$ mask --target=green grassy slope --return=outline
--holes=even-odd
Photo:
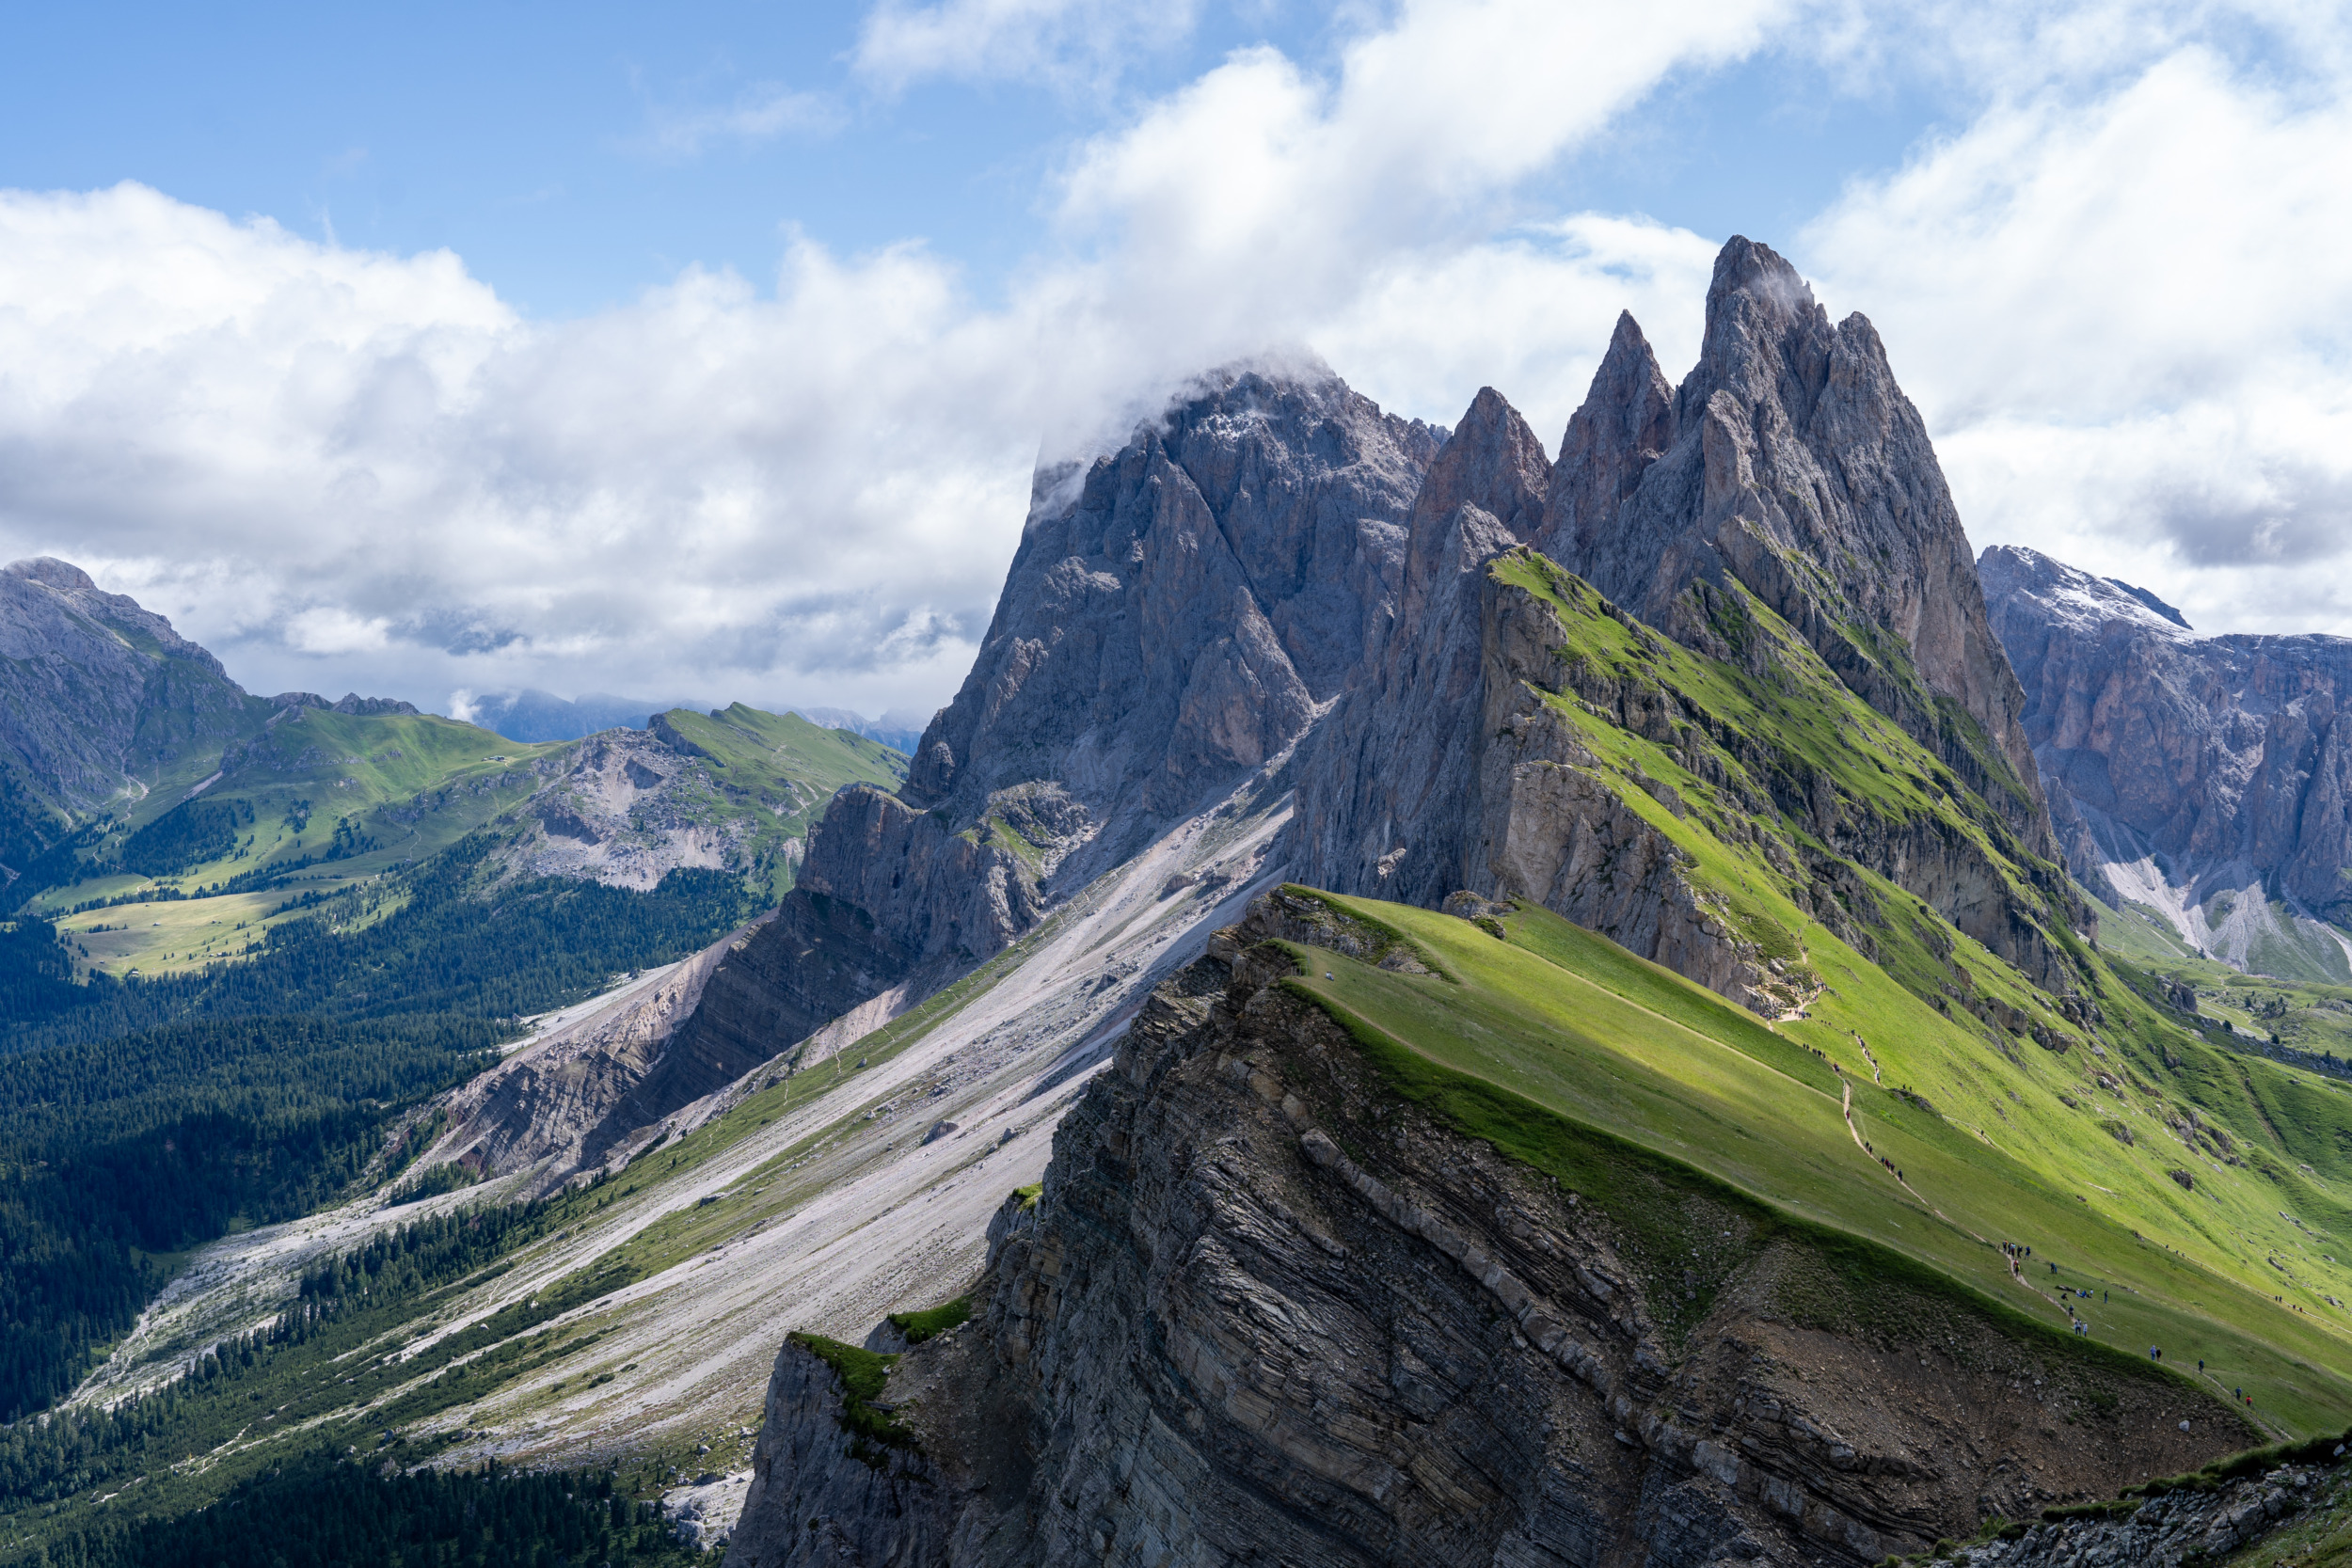
[[[1306,975],[1294,984],[1360,1032],[1366,1026],[1439,1069],[1515,1092],[1578,1126],[1597,1129],[1733,1186],[1796,1220],[1870,1240],[1934,1269],[1955,1285],[2066,1333],[2070,1301],[2097,1341],[2140,1356],[2153,1344],[2186,1373],[2205,1359],[2213,1386],[2247,1388],[2266,1422],[2296,1433],[2341,1428],[2352,1418],[2352,1322],[2308,1292],[2305,1311],[2272,1300],[2264,1249],[2302,1234],[2260,1213],[2281,1194],[2278,1178],[2247,1166],[2185,1193],[2162,1177],[2137,1180],[2134,1153],[2103,1132],[2080,1136],[2083,1117],[2042,1097],[2016,1106],[1999,1144],[1877,1085],[1850,1042],[1833,1064],[1814,1052],[1837,1037],[1827,1019],[1777,1028],[1540,909],[1523,905],[1500,924],[1504,941],[1471,924],[1414,908],[1320,895],[1343,913],[1397,930],[1442,974],[1394,974],[1319,949],[1298,951]],[[1922,1034],[1885,1050],[1913,1082],[1925,1079],[1939,1040]],[[2035,1249],[2026,1278],[2012,1276],[1996,1243],[2007,1241]],[[2352,1099],[2309,1109],[2352,1128]],[[1900,1181],[1854,1141],[1857,1133],[1902,1171]],[[1841,1105],[1851,1087],[1855,1133],[1848,1131]],[[2260,1079],[2270,1063],[2241,1064]],[[2088,1287],[2091,1301],[2058,1294]]]
[[[730,818],[748,818],[747,857],[772,901],[790,889],[797,862],[781,853],[787,840],[803,839],[838,788],[861,781],[894,789],[905,777],[906,758],[881,743],[846,730],[823,728],[793,713],[772,714],[739,703],[707,714],[675,708],[656,717],[660,731],[693,748],[700,765],[679,799],[691,817],[713,824]]]
[[[564,745],[519,746],[479,727],[428,715],[347,715],[326,709],[299,709],[221,757],[220,778],[192,800],[157,791],[120,815],[109,832],[84,854],[91,875],[33,899],[25,912],[58,917],[92,964],[113,973],[169,973],[240,955],[267,927],[290,916],[286,891],[330,890],[440,851],[526,799]],[[199,852],[147,861],[148,871],[115,868],[129,847],[167,830],[174,812],[225,824],[230,835],[182,834]]]
[[[1894,1245],[1960,1282],[2065,1329],[2069,1303],[2106,1343],[2211,1364],[2282,1428],[2315,1431],[2352,1411],[2352,1085],[2242,1049],[2246,1039],[2176,1011],[2157,975],[2082,932],[2063,869],[2036,854],[1944,762],[1855,696],[1791,630],[1751,596],[1716,594],[1698,602],[1720,658],[1660,638],[1551,562],[1524,549],[1499,558],[1490,574],[1549,611],[1553,665],[1527,689],[1586,749],[1581,769],[1671,847],[1675,872],[1695,906],[1770,962],[1802,1004],[1772,1024],[1543,911],[1527,908],[1503,925],[1508,943],[1431,912],[1381,907],[1376,917],[1408,934],[1463,984],[1364,972],[1318,957],[1307,985],[1427,1054],[1738,1184],[1789,1212]],[[1981,930],[1988,898],[2003,907],[2005,952],[2036,957],[2041,984],[1955,926],[1965,912]],[[2280,1012],[2281,989],[2265,981],[2260,1001],[2210,976],[2207,1007],[2246,1026],[2257,1006]],[[2342,1017],[2307,986],[2296,1023],[2316,1051]],[[2034,1278],[2011,1277],[1996,1243],[2032,1245]],[[1950,908],[1932,909],[1873,866],[1937,887]],[[1840,1112],[1851,1086],[1854,1132]]]
[[[92,874],[31,900],[25,912],[57,919],[84,967],[154,977],[243,957],[274,927],[309,911],[289,899],[355,888],[399,865],[418,863],[479,830],[507,841],[537,831],[516,808],[564,778],[582,742],[518,744],[473,725],[428,715],[355,715],[302,708],[224,755],[220,777],[195,798],[153,791],[83,854]],[[790,888],[797,863],[785,847],[805,834],[835,790],[855,780],[893,786],[904,777],[905,758],[874,740],[739,704],[711,715],[675,710],[659,717],[684,762],[666,803],[695,825],[733,832],[755,900],[771,903]],[[200,852],[144,860],[145,870],[116,868],[159,836]],[[379,918],[398,904],[376,902],[366,918]]]

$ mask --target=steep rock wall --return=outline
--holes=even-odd
[[[2153,596],[2019,546],[1994,546],[1978,562],[1995,627],[2027,691],[2022,720],[2046,786],[2070,806],[2069,863],[2093,890],[2158,907],[2199,949],[2244,965],[2260,958],[2249,940],[2267,899],[2287,899],[2311,920],[2352,923],[2352,726],[2344,721],[2352,689],[2352,640],[2327,636],[2200,636]]]
[[[1280,766],[1393,621],[1410,505],[1444,433],[1386,415],[1319,364],[1227,369],[1203,378],[1120,450],[1085,467],[1051,466],[1037,474],[1031,511],[989,631],[961,691],[926,729],[901,791],[852,785],[835,797],[816,830],[782,917],[755,937],[748,958],[781,988],[844,1012],[865,999],[838,964],[820,981],[796,977],[806,931],[864,923],[877,961],[912,1000],[1019,939],[1062,896],[1132,856],[1178,820],[1215,804],[1252,773]],[[823,898],[855,911],[818,918],[794,904]]]
[[[1851,689],[1931,748],[2006,815],[2036,853],[2057,855],[2020,715],[2024,695],[1990,626],[1966,538],[1918,412],[1899,389],[1875,328],[1858,312],[1833,325],[1796,270],[1767,247],[1735,236],[1716,259],[1700,360],[1670,396],[1650,349],[1629,316],[1622,319],[1589,394],[1565,431],[1541,529],[1529,541],[1645,621],[1695,646],[1712,646],[1705,618],[1685,596],[1692,582],[1741,583],[1799,630]]]
[[[1318,940],[1390,964],[1414,960],[1274,895],[1152,999],[1107,1072],[1062,1124],[1041,1201],[1000,1212],[973,1322],[906,1354],[881,1402],[904,1435],[886,1454],[854,1451],[829,1372],[797,1345],[780,1356],[730,1568],[818,1564],[1518,1564],[1866,1563],[2067,1496],[2104,1495],[2144,1471],[2184,1467],[2250,1435],[2225,1407],[2153,1372],[2085,1355],[2058,1336],[2019,1335],[1960,1299],[1882,1287],[1841,1299],[1837,1270],[1740,1201],[1647,1166],[1648,1221],[1631,1225],[1391,1097],[1343,1031],[1279,986],[1291,961],[1259,939]],[[2113,1399],[2106,1442],[2057,1436],[2057,1416]]]
[[[1549,467],[1532,430],[1500,395],[1485,388],[1430,467],[1410,516],[1398,612],[1359,677],[1309,743],[1300,770],[1294,851],[1305,879],[1316,885],[1429,906],[1479,880],[1479,761],[1489,731],[1482,627],[1484,567],[1539,525]]]

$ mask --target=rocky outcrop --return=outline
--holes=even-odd
[[[1635,323],[1625,317],[1552,465],[1522,420],[1491,388],[1483,390],[1432,466],[1412,513],[1397,625],[1309,746],[1300,773],[1294,874],[1317,887],[1432,906],[1456,891],[1533,898],[1728,996],[1773,1015],[1802,1005],[1806,988],[1684,874],[1686,856],[1628,803],[1542,695],[1567,691],[1584,664],[1548,610],[1487,569],[1518,546],[1542,551],[1601,589],[1613,616],[1636,617],[1704,655],[1784,688],[1828,675],[1910,732],[1953,770],[1964,817],[1988,817],[1979,834],[1880,813],[1772,736],[1715,723],[1708,732],[1765,787],[1749,801],[1913,893],[2052,990],[2077,987],[2057,930],[2093,925],[2064,872],[2019,725],[2020,692],[1989,629],[1959,523],[1923,431],[1862,317],[1832,328],[1786,261],[1738,239],[1718,259],[1703,358],[1678,391],[1668,387]],[[1666,744],[1697,714],[1689,696],[1604,683],[1573,695]],[[1797,632],[1797,644],[1757,631],[1747,606],[1758,600]],[[1804,875],[1824,888],[1854,874],[1827,861]],[[1825,895],[1825,918],[1843,934],[1851,923]],[[1791,840],[1783,861],[1820,856]]]
[[[2352,726],[2343,721],[2352,692],[2352,640],[2327,636],[2200,636],[2155,595],[2018,546],[1991,546],[1978,562],[1994,626],[2027,693],[2022,720],[2043,780],[2069,824],[2068,864],[2097,894],[2155,909],[2197,949],[2240,966],[2314,977],[2349,977],[2342,939],[2326,928],[2352,922]]]
[[[347,692],[342,698],[331,701],[318,694],[305,691],[291,691],[278,694],[268,701],[278,710],[298,707],[315,708],[360,717],[414,716],[421,711],[412,704],[403,700],[385,698],[364,698],[354,692]]]
[[[1740,583],[1796,627],[1847,686],[1943,757],[1973,789],[1997,804],[2030,848],[2057,856],[2022,726],[2019,685],[1989,626],[1967,541],[1919,414],[1897,384],[1876,329],[1858,312],[1833,325],[1795,269],[1767,247],[1735,236],[1716,259],[1700,361],[1671,394],[1640,329],[1626,316],[1562,443],[1541,531],[1529,541],[1645,621],[1698,647],[1719,644],[1691,585]]]
[[[2155,1370],[2017,1327],[1969,1298],[1873,1284],[1869,1329],[1820,1304],[1839,1273],[1758,1208],[1653,1161],[1639,1180],[1645,1212],[1673,1216],[1656,1238],[1395,1097],[1344,1031],[1279,984],[1293,961],[1263,938],[1321,942],[1391,968],[1416,961],[1379,931],[1344,929],[1278,893],[1152,997],[1105,1073],[1061,1125],[1041,1200],[1016,1194],[998,1214],[973,1321],[907,1353],[868,1411],[888,1416],[898,1438],[881,1445],[845,1431],[843,1392],[816,1354],[789,1344],[779,1358],[730,1568],[818,1564],[1298,1564],[1867,1563],[2009,1516],[2195,1464],[2252,1435],[2228,1407]],[[2060,1418],[2096,1406],[2108,1441],[2059,1437]]]
[[[2190,1562],[2217,1561],[2333,1501],[2341,1509],[2341,1494],[2329,1497],[2330,1465],[2288,1464],[2210,1489],[2169,1491],[2136,1505],[2125,1499],[2108,1514],[2057,1518],[2010,1528],[1993,1540],[1966,1544],[1949,1556],[1956,1568],[2069,1568],[2077,1564],[2131,1564],[2148,1568],[2183,1568]]]
[[[797,898],[600,1008],[539,1038],[451,1095],[445,1102],[452,1130],[424,1158],[426,1163],[459,1161],[488,1174],[531,1173],[532,1191],[546,1191],[636,1150],[711,1111],[719,1095],[859,1005],[901,985],[912,968],[908,957],[881,937],[863,910],[818,894]],[[789,1074],[800,1063],[790,1056],[777,1069]]]
[[[679,1037],[713,982],[745,948],[748,931],[737,931],[646,984],[636,987],[572,1022],[541,1034],[491,1069],[469,1081],[440,1102],[451,1130],[422,1157],[421,1164],[460,1163],[484,1175],[534,1174],[534,1191],[553,1187],[666,1115],[767,1058],[745,1060],[715,1084],[707,1081],[724,1047],[705,1039],[700,1050]]]
[[[915,997],[1017,941],[1062,896],[1125,860],[1176,821],[1215,805],[1249,776],[1279,765],[1387,633],[1403,579],[1406,515],[1444,433],[1386,415],[1321,366],[1229,369],[1203,378],[1118,451],[1086,465],[1041,468],[1023,538],[971,674],[922,736],[901,790],[854,787],[840,792],[813,833],[784,916],[755,940],[754,951],[797,940],[790,933],[849,918],[795,912],[793,900],[832,899],[869,928],[877,950],[908,966],[905,995]],[[779,949],[768,967],[784,977],[797,959]]]
[[[41,854],[56,846],[71,824],[116,800],[136,801],[176,764],[212,753],[258,726],[270,709],[231,683],[215,658],[128,596],[103,593],[80,568],[45,556],[0,568],[0,884],[14,884]],[[18,886],[0,897],[10,906],[31,887]]]

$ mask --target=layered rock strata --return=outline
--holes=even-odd
[[[2346,976],[2341,940],[2323,927],[2352,925],[2352,728],[2344,719],[2352,691],[2352,640],[2327,636],[2200,636],[2154,595],[2018,546],[1991,546],[1978,562],[1994,624],[2027,693],[2022,720],[2043,780],[2069,819],[2068,863],[2100,895],[2159,910],[2187,943],[2241,967],[2287,964],[2287,972]]]
[[[1234,1564],[1866,1563],[2064,1497],[2103,1496],[2144,1472],[2183,1468],[2251,1435],[2227,1409],[2166,1378],[2013,1330],[1956,1296],[1876,1303],[1859,1334],[1813,1295],[1837,1272],[1755,1209],[1650,1162],[1643,1189],[1683,1236],[1665,1257],[1576,1194],[1394,1098],[1341,1028],[1279,985],[1293,961],[1261,939],[1316,940],[1394,967],[1414,957],[1274,895],[1152,999],[1104,1074],[1060,1127],[1041,1201],[1016,1195],[997,1216],[973,1322],[907,1354],[868,1412],[890,1421],[882,1437],[846,1433],[842,1387],[826,1363],[796,1343],[780,1354],[730,1568],[818,1564]],[[2111,1444],[2060,1439],[2058,1417],[2112,1400]]]

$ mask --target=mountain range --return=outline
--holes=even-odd
[[[2330,636],[2198,635],[2178,612],[2144,590],[2091,576],[2023,547],[1994,546],[1979,561],[1998,633],[2029,694],[2025,719],[2039,767],[2061,807],[2069,867],[2112,907],[2135,911],[2185,949],[2247,971],[2321,981],[2352,982],[2346,934],[2352,924],[2352,729],[2339,729],[2340,693],[2352,693],[2352,640]]]
[[[1924,428],[1867,318],[1832,322],[1784,259],[1738,238],[1717,258],[1698,364],[1673,383],[1628,316],[1553,453],[1492,388],[1450,429],[1397,418],[1295,356],[1206,373],[1114,451],[1044,468],[973,673],[895,769],[820,773],[792,717],[675,710],[549,752],[485,754],[466,929],[495,940],[558,882],[652,900],[704,862],[757,894],[727,927],[502,1035],[368,1124],[371,1152],[305,1213],[219,1237],[147,1299],[23,1451],[0,1448],[8,1552],[95,1540],[100,1495],[161,1520],[244,1496],[323,1443],[388,1474],[498,1462],[622,1487],[734,1564],[1868,1563],[1981,1534],[2016,1564],[2071,1562],[2081,1539],[2023,1523],[2181,1475],[2217,1486],[2254,1445],[2340,1433],[2352,1419],[2352,1095],[2327,965],[2256,983],[2330,941],[2331,640],[2200,639],[2151,595],[2016,550],[1974,557]],[[92,743],[51,840],[112,866],[175,805],[74,842],[129,771],[212,768],[203,800],[286,814],[244,780],[296,724],[447,724],[303,705],[249,735],[172,696],[173,759],[131,717]],[[760,809],[806,824],[798,861],[725,859],[710,823],[645,807],[690,772],[716,799],[754,763],[775,772]],[[310,932],[324,956],[443,896],[412,875],[404,909]],[[2229,943],[2256,894],[2281,936]],[[150,626],[150,666],[209,668]]]
[[[646,728],[655,715],[675,708],[698,708],[707,705],[698,702],[647,702],[604,693],[586,693],[570,700],[534,688],[486,693],[463,693],[462,718],[514,741],[537,742],[577,739],[609,728]],[[847,730],[903,752],[910,750],[920,732],[924,717],[894,710],[870,719],[847,709],[818,706],[788,709],[819,727]]]

